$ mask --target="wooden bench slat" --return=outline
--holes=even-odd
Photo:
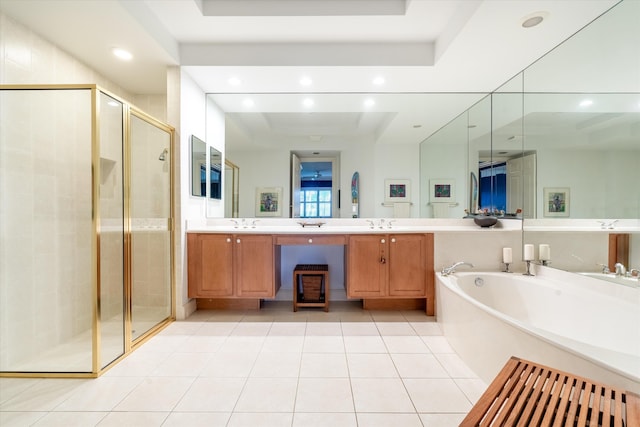
[[[528,361],[512,357],[490,385],[460,425],[464,427],[473,426],[516,426],[529,427],[570,426],[585,427],[589,426],[640,427],[640,396],[581,377]]]

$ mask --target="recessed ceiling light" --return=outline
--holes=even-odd
[[[255,104],[254,100],[250,98],[247,98],[243,100],[243,105],[248,108],[255,106]]]
[[[589,99],[584,99],[586,100],[581,101],[579,105],[581,107],[587,107],[593,105],[593,101]]]
[[[535,12],[530,14],[526,16],[521,19],[521,26],[524,28],[531,28],[539,25],[549,16],[548,12],[541,11],[539,12]]]
[[[112,48],[112,53],[118,58],[122,60],[128,61],[132,59],[133,55],[129,52],[123,49],[119,48]]]
[[[368,98],[364,100],[364,106],[368,108],[373,107],[375,104],[375,100],[372,98]]]
[[[228,79],[228,84],[234,86],[238,86],[242,84],[242,81],[237,77],[232,77]]]
[[[382,85],[386,82],[385,81],[384,77],[380,76],[373,78],[373,84],[376,85]]]
[[[313,83],[312,79],[306,76],[304,77],[302,77],[299,82],[301,86],[309,86]]]
[[[310,98],[305,98],[303,101],[304,108],[305,107],[309,108],[312,107],[314,104],[314,100]]]

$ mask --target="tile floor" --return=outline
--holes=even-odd
[[[185,321],[174,322],[98,379],[28,379],[0,378],[0,422],[1,426],[226,426],[329,426],[333,427],[366,426],[457,426],[487,385],[475,376],[452,350],[434,319],[419,311],[364,311],[358,303],[333,301],[329,314],[317,309],[301,309],[294,314],[288,302],[272,301],[258,312],[198,311]]]

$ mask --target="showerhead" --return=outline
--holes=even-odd
[[[166,155],[168,154],[168,150],[169,149],[165,148],[160,155],[158,159],[158,160],[163,161],[167,160],[166,159]]]

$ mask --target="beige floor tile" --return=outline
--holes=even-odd
[[[430,353],[429,349],[421,338],[417,336],[384,336],[383,338],[386,348],[389,353]]]
[[[449,378],[449,376],[445,370],[438,361],[432,354],[392,354],[391,357],[399,373],[402,378]]]
[[[469,368],[467,366],[457,354],[452,353],[448,354],[435,354],[435,356],[445,369],[452,378],[477,378],[477,375]]]
[[[132,411],[130,412],[111,412],[103,418],[103,420],[96,426],[101,427],[121,427],[125,426],[148,427],[156,427],[162,425],[163,421],[167,418],[169,412],[136,412]]]
[[[187,391],[194,381],[194,378],[188,377],[148,377],[140,384],[115,407],[113,411],[145,411],[154,412],[171,411],[176,405]]]
[[[274,352],[261,352],[258,356],[250,375],[252,377],[275,378],[296,378],[299,376],[302,352],[289,353],[283,352],[278,353]]]
[[[404,379],[403,381],[414,405],[419,413],[444,413],[457,412],[455,413],[467,412],[472,408],[470,402],[452,379]]]
[[[380,336],[344,336],[345,349],[347,353],[387,353],[387,348],[384,342]]]
[[[302,361],[300,369],[300,377],[303,378],[315,377],[334,378],[347,378],[349,375],[346,357],[344,353],[303,353],[302,357]]]
[[[305,413],[295,412],[292,427],[356,427],[358,426],[355,413]]]
[[[432,353],[454,353],[454,351],[444,336],[421,336],[422,339],[425,343]]]
[[[295,408],[295,412],[354,412],[353,400],[351,392],[350,381],[346,378],[301,378],[298,385]]]
[[[242,392],[235,408],[235,412],[293,412],[297,383],[297,379],[267,378],[249,378]]]
[[[487,388],[489,386],[485,382],[480,379],[469,379],[459,378],[454,380],[455,382],[472,404],[475,404]]]
[[[57,427],[61,426],[68,427],[82,427],[98,425],[110,412],[97,412],[89,411],[87,412],[51,412],[46,415],[33,424],[34,427],[40,427],[53,426]]]
[[[27,411],[51,411],[70,396],[84,384],[92,380],[70,379],[61,379],[51,378],[44,381],[40,381],[0,405],[0,411],[20,412]]]
[[[167,418],[162,425],[162,427],[225,427],[232,413],[195,412],[172,412]]]
[[[388,414],[376,413],[358,413],[357,415],[358,427],[390,427],[394,426],[411,427],[423,427],[422,423],[418,414],[414,413],[408,414],[386,413]]]
[[[397,413],[410,413],[416,411],[402,383],[399,379],[386,379],[355,378],[351,380],[356,412]]]
[[[218,351],[221,352],[229,352],[233,353],[244,352],[259,352],[263,346],[266,336],[229,336],[222,345]]]
[[[48,414],[48,412],[39,412],[30,411],[26,412],[0,412],[0,426],[5,427],[18,427],[31,426],[40,419]]]
[[[202,370],[200,375],[204,377],[248,377],[254,365],[259,353],[253,352],[246,352],[230,353],[214,353]]]
[[[343,337],[341,336],[305,336],[303,351],[313,353],[344,353],[345,351]]]
[[[180,348],[179,351],[187,353],[189,352],[194,353],[198,352],[209,353],[218,351],[227,338],[223,336],[212,336],[190,335],[185,341]]]
[[[420,414],[420,417],[423,423],[424,427],[458,427],[467,414],[465,413],[453,413],[449,414],[437,413],[433,413],[431,414]]]
[[[306,329],[307,325],[306,322],[274,322],[269,332],[269,336],[304,336],[306,333]]]
[[[354,322],[342,322],[342,330],[343,336],[356,336],[360,337],[365,336],[379,336],[380,334],[374,322],[370,321]]]
[[[340,322],[313,322],[311,321],[307,323],[306,332],[306,336],[342,336],[342,330]]]
[[[197,378],[181,399],[173,410],[180,412],[232,412],[234,408],[246,382],[245,378]]]
[[[275,353],[284,352],[302,352],[304,344],[304,335],[288,336],[270,335],[266,337],[262,347],[261,352],[271,352]]]
[[[244,321],[239,323],[231,332],[230,336],[234,337],[238,336],[243,337],[249,337],[256,336],[263,337],[268,335],[270,328],[271,330],[272,322],[270,321],[260,322],[253,320],[255,321]]]
[[[383,321],[385,322],[376,321],[376,325],[379,331],[381,336],[407,336],[416,335],[415,330],[406,322],[393,322]]]
[[[153,376],[190,376],[194,377],[199,375],[207,364],[208,360],[212,357],[212,353],[173,353],[167,357],[164,361],[157,366],[151,374]]]
[[[55,408],[55,411],[110,411],[135,389],[138,385],[142,383],[143,378],[137,377],[110,377],[104,376],[85,383],[78,387],[71,396]]]
[[[398,373],[389,354],[357,354],[351,353],[347,355],[350,378],[398,378]]]
[[[293,419],[293,413],[242,413],[236,412],[231,415],[227,427],[290,427]]]
[[[411,320],[410,324],[418,335],[425,336],[438,336],[442,335],[442,331],[438,323],[434,322],[418,322]]]

